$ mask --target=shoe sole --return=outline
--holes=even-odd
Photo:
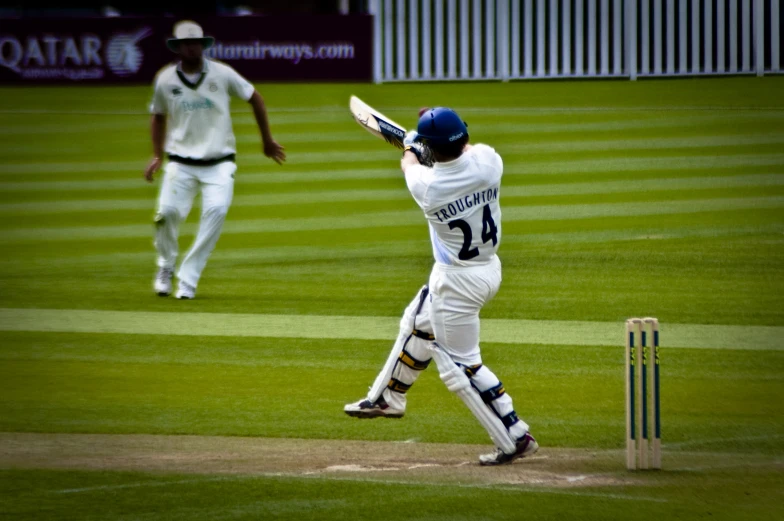
[[[167,297],[172,293],[168,292],[164,292],[160,291],[156,293],[159,297]]]
[[[480,460],[480,466],[495,466],[508,465],[519,459],[522,459],[531,456],[537,452],[539,448],[539,444],[535,441],[532,449],[530,444],[526,448],[521,454],[513,456],[512,458],[506,461],[500,462],[490,461],[492,462],[484,462]]]
[[[375,413],[371,413],[359,411],[343,411],[348,415],[352,417],[363,419],[372,419],[381,417],[395,419],[399,419],[403,417],[404,413],[397,414]]]

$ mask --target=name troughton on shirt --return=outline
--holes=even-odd
[[[463,212],[467,209],[477,205],[490,202],[498,199],[499,187],[494,187],[486,190],[463,196],[458,199],[443,206],[432,214],[441,222],[445,222]]]

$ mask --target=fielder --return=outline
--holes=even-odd
[[[174,26],[174,37],[167,40],[167,47],[178,55],[179,62],[163,68],[156,77],[150,110],[152,114],[151,129],[154,157],[145,170],[144,177],[150,183],[162,164],[164,148],[168,158],[160,191],[155,219],[156,228],[154,244],[157,251],[158,270],[154,282],[154,291],[161,296],[168,296],[172,290],[172,279],[178,254],[179,224],[187,218],[198,191],[202,193],[202,210],[198,232],[193,244],[181,264],[177,276],[179,282],[176,297],[180,299],[193,299],[203,270],[218,240],[233,196],[236,144],[230,113],[230,97],[237,97],[251,104],[262,137],[264,154],[280,164],[285,160],[284,148],[272,138],[264,101],[253,85],[229,66],[203,57],[203,51],[214,44],[214,38],[204,36],[201,26],[191,21],[181,21]]]
[[[439,107],[422,113],[416,130],[408,133],[404,141],[405,149],[401,164],[410,192],[423,211],[428,223],[435,262],[427,285],[423,286],[406,309],[400,322],[400,332],[388,358],[365,399],[345,406],[344,410],[348,415],[361,418],[400,418],[405,414],[406,394],[422,371],[434,360],[442,380],[465,404],[488,433],[497,447],[494,452],[480,456],[480,465],[506,464],[537,452],[538,445],[525,422],[517,416],[511,399],[494,373],[482,363],[479,344],[480,310],[498,291],[501,281],[501,262],[496,254],[501,240],[501,216],[499,193],[503,167],[502,159],[493,148],[482,144],[470,145],[466,123],[451,109]],[[430,167],[421,163],[427,163],[431,153],[434,164]]]

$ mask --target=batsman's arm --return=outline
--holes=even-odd
[[[266,107],[263,99],[259,92],[255,90],[248,101],[251,104],[258,127],[262,137],[263,149],[265,155],[280,164],[284,161],[286,157],[284,151],[284,147],[279,144],[274,140],[269,126],[269,122]]]
[[[407,147],[405,150],[401,159],[401,170],[405,173],[408,167],[414,165],[419,165],[420,163],[419,159],[413,149]]]
[[[150,129],[151,127],[151,136],[153,147],[153,158],[148,165],[145,171],[144,177],[148,182],[152,182],[154,174],[160,169],[164,152],[164,144],[166,129],[166,114],[153,114],[151,118]]]
[[[421,150],[416,143],[416,140],[419,134],[414,130],[407,132],[403,140],[404,151],[401,160],[401,169],[404,173],[409,166],[414,165],[421,164]]]

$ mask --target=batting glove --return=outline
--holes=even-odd
[[[415,143],[417,138],[418,138],[418,134],[416,130],[412,130],[408,132],[404,138],[403,143],[404,147],[411,145]]]
[[[419,163],[427,167],[432,167],[435,163],[432,151],[429,147],[418,142],[414,143],[406,146],[404,150],[404,156],[406,151],[409,151],[415,154]]]

